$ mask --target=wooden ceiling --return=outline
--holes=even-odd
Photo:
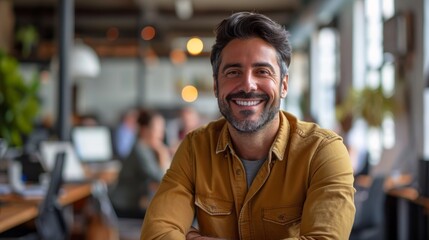
[[[192,5],[192,16],[188,19],[180,19],[177,14],[175,2],[181,0],[74,0],[75,24],[75,37],[81,39],[96,49],[99,54],[106,57],[113,56],[119,57],[124,56],[138,56],[142,44],[149,46],[157,55],[165,55],[170,52],[174,39],[194,36],[205,37],[213,37],[213,31],[216,25],[224,18],[233,12],[242,11],[256,11],[267,15],[287,28],[297,21],[304,11],[313,2],[309,0],[189,0]],[[39,48],[36,54],[38,58],[48,58],[54,53],[58,29],[58,0],[13,0],[13,6],[15,17],[15,29],[29,25],[35,26],[40,36],[39,43]],[[155,39],[147,43],[141,41],[140,36],[141,28],[149,24],[155,26],[157,33]],[[108,32],[113,28],[117,31],[117,38],[109,38]],[[315,0],[314,2],[326,2],[326,0]]]

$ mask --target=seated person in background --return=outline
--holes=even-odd
[[[180,111],[181,126],[179,130],[178,136],[180,141],[183,140],[186,135],[193,130],[197,128],[201,125],[201,122],[199,114],[196,109],[195,109],[191,107],[185,107]]]
[[[143,217],[146,208],[158,186],[166,170],[170,166],[171,155],[168,148],[163,142],[164,138],[165,122],[163,116],[156,112],[148,110],[140,110],[137,120],[139,128],[138,131],[138,138],[134,146],[130,155],[123,161],[121,170],[119,174],[117,182],[109,192],[110,198],[114,207],[117,212],[118,216],[131,217]]]
[[[169,144],[171,147],[173,154],[177,149],[177,148],[182,140],[183,140],[188,133],[197,128],[201,126],[202,124],[201,118],[199,112],[194,108],[190,106],[185,106],[187,107],[184,107],[180,110],[178,126],[177,133],[174,134],[172,142]]]
[[[35,122],[32,130],[29,134],[25,136],[24,145],[24,149],[25,153],[33,154],[39,151],[40,146],[40,142],[48,140],[55,139],[57,138],[54,127],[52,117],[52,116],[48,114],[43,116],[39,119],[39,120]]]
[[[291,114],[280,110],[280,104],[288,91],[288,68],[291,58],[291,51],[287,30],[264,15],[240,11],[223,20],[218,27],[216,39],[211,55],[214,83],[214,91],[220,111],[224,117],[187,134],[177,150],[173,160],[146,212],[141,235],[141,240],[160,239],[333,239],[343,240],[349,238],[355,214],[353,179],[353,172],[349,156],[340,136],[330,130],[324,129],[313,123],[301,121]],[[195,217],[198,225],[192,228]]]
[[[118,126],[115,130],[115,135],[114,139],[115,147],[116,152],[120,159],[125,159],[130,153],[135,142],[137,133],[137,127],[138,129],[137,123],[138,111],[135,109],[130,109],[124,113],[124,114],[121,118]]]
[[[72,125],[75,126],[95,126],[100,125],[100,121],[98,116],[94,113],[81,115],[74,113],[72,116]]]

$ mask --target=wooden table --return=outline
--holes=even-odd
[[[0,200],[2,203],[0,206],[0,233],[25,223],[36,218],[38,214],[38,207],[43,198],[24,198],[21,196],[14,194],[9,194],[0,196]],[[91,183],[84,183],[82,184],[65,184],[62,189],[61,194],[59,199],[59,203],[64,206],[72,204],[87,197],[91,195]]]
[[[401,239],[405,237],[406,239],[425,240],[429,239],[429,198],[420,195],[416,188],[410,187],[405,187],[401,188],[391,189],[387,192],[385,206],[385,227],[386,239],[393,240]]]

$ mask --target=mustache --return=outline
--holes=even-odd
[[[243,91],[240,91],[240,92],[228,94],[226,97],[226,100],[229,101],[233,98],[249,99],[252,98],[260,98],[264,100],[268,100],[269,98],[270,97],[266,94],[262,93],[257,94],[259,93],[251,92],[247,93]]]

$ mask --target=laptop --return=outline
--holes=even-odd
[[[93,170],[101,170],[112,167],[116,166],[118,162],[114,158],[112,135],[111,130],[106,126],[102,126],[99,125],[95,126],[76,126],[72,128],[71,135],[72,143],[77,155],[83,165],[90,167]]]
[[[70,141],[42,141],[40,144],[41,163],[46,172],[51,172],[54,168],[55,164],[55,160],[58,153],[63,152],[65,153],[65,163],[63,175],[63,180],[66,182],[80,182],[86,180],[84,169]]]

